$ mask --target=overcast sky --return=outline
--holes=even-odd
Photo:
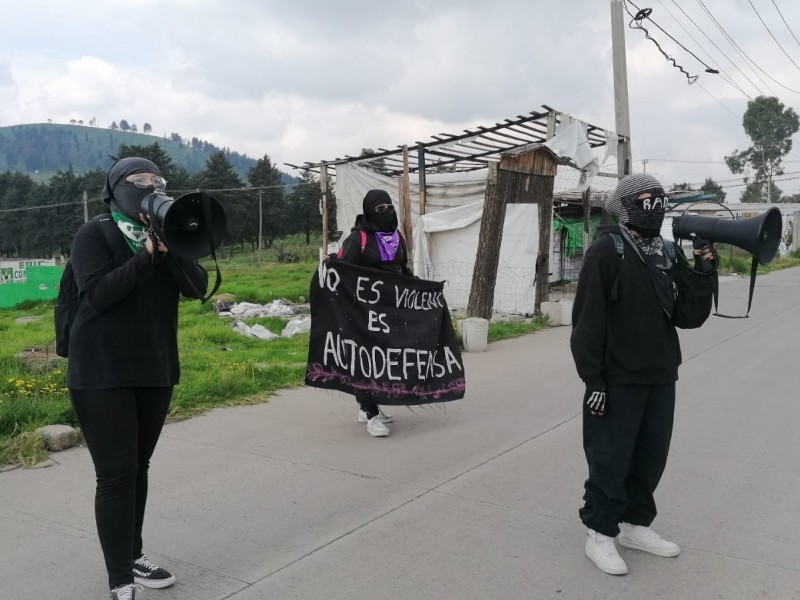
[[[150,122],[154,135],[195,136],[258,159],[267,154],[289,173],[285,165],[358,154],[363,147],[387,148],[478,125],[491,124],[548,105],[606,129],[615,129],[609,0],[347,0],[331,1],[223,0],[0,0],[4,8],[0,27],[0,125],[94,119],[100,127],[123,118],[140,128]],[[789,57],[783,53],[746,0],[636,0],[638,7],[653,7],[653,19],[708,64],[721,67],[742,91],[715,75],[703,73],[703,67],[649,23],[650,32],[690,75],[701,74],[694,86],[640,32],[626,28],[634,170],[644,168],[669,182],[734,179],[722,162],[724,155],[750,145],[740,123],[749,96],[769,93],[800,112],[800,41],[800,3],[796,0],[751,0]],[[755,66],[749,66],[703,10],[703,3]],[[784,170],[800,172],[800,148],[789,155]],[[777,183],[786,193],[800,190],[799,179]],[[728,189],[736,198],[742,188]]]

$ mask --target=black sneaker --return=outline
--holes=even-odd
[[[134,581],[137,583],[149,588],[163,588],[168,587],[174,584],[176,580],[174,576],[166,570],[154,564],[144,555],[134,560],[133,569]]]
[[[117,587],[110,591],[110,596],[111,600],[135,600],[138,592],[142,592],[142,587],[134,584],[126,584]]]

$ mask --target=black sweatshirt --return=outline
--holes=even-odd
[[[350,236],[343,241],[342,248],[341,260],[370,268],[377,268],[394,272],[404,275],[413,275],[408,263],[408,256],[406,243],[401,233],[400,235],[400,246],[393,260],[384,262],[381,258],[380,250],[374,233],[366,232],[366,244],[362,253],[361,246],[361,227],[358,220],[356,226],[352,228]]]
[[[598,238],[588,250],[579,278],[572,319],[571,349],[578,373],[589,389],[599,390],[613,384],[637,384],[658,385],[677,381],[681,352],[676,328],[695,328],[701,326],[710,314],[712,299],[712,280],[716,275],[702,276],[692,272],[681,258],[666,272],[644,263],[626,240],[624,257],[618,256],[612,235],[603,235],[610,230],[619,233],[619,227],[598,230]],[[678,290],[674,308],[669,317],[654,291],[657,283]]]
[[[178,384],[180,373],[177,340],[178,306],[179,294],[189,297],[198,297],[187,281],[188,276],[199,291],[205,293],[207,286],[207,272],[196,263],[168,253],[157,256],[155,265],[144,248],[135,255],[113,222],[92,220],[80,228],[73,242],[71,261],[81,300],[70,334],[67,386],[74,389],[100,389],[138,387],[166,387]],[[115,244],[110,248],[103,234],[103,227],[113,227]]]

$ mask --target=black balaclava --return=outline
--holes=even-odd
[[[143,199],[156,191],[154,187],[140,188],[130,182],[124,181],[127,176],[140,173],[151,173],[161,176],[161,172],[155,164],[147,159],[139,157],[130,157],[120,159],[113,164],[109,170],[101,198],[114,209],[135,221],[139,221],[139,214],[142,213],[141,204]]]
[[[393,205],[391,198],[386,191],[378,189],[374,189],[367,192],[363,201],[363,221],[365,231],[378,232],[392,232],[396,230],[398,226],[398,217]],[[390,204],[392,208],[381,213],[374,212],[376,207],[384,204]]]
[[[660,182],[649,174],[642,173],[629,175],[623,178],[606,202],[606,210],[618,220],[621,224],[638,233],[645,238],[659,237],[667,206],[668,199]],[[650,192],[651,198],[643,200],[638,200],[638,196]]]

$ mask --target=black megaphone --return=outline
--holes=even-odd
[[[767,265],[775,258],[781,241],[782,229],[782,216],[778,207],[772,207],[760,215],[745,219],[732,220],[715,217],[707,217],[684,214],[673,221],[673,239],[689,239],[695,236],[712,243],[728,243],[745,250],[754,256],[760,264]]]
[[[221,244],[226,231],[227,221],[225,210],[219,201],[205,191],[198,191],[185,194],[175,199],[162,193],[150,194],[142,200],[142,213],[146,214],[155,233],[171,253],[188,259],[195,260],[208,256]]]

